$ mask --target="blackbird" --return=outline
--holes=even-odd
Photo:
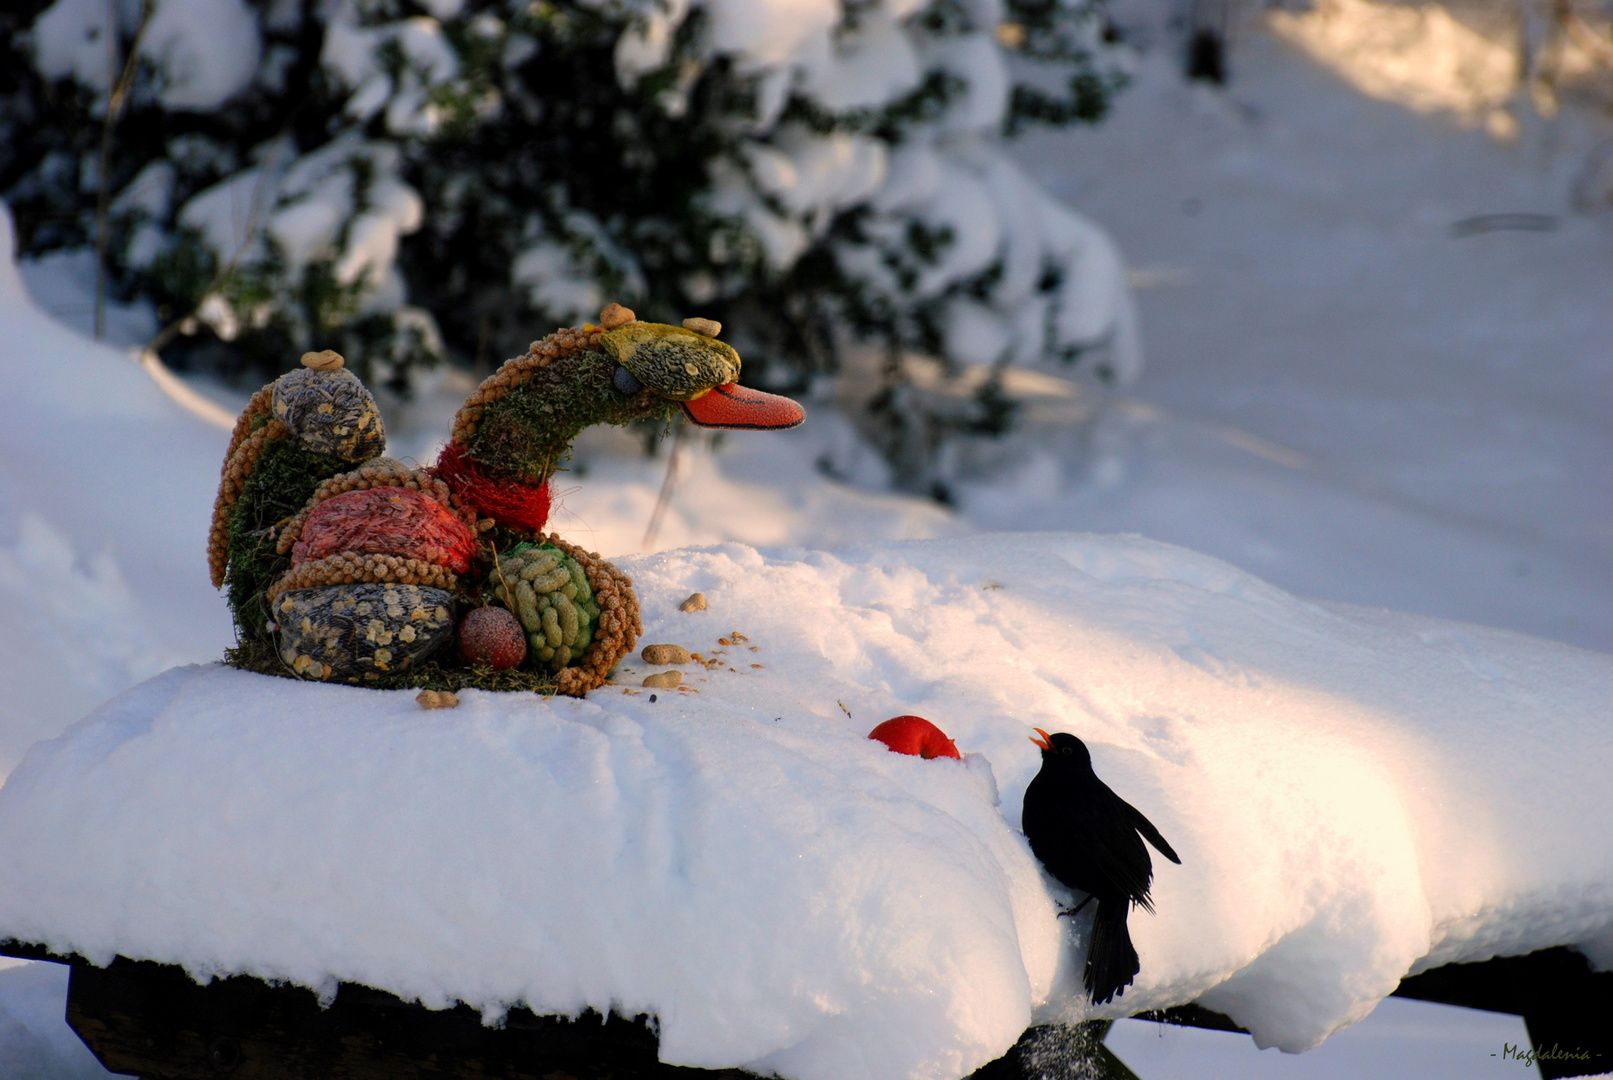
[[[1084,983],[1093,1004],[1109,1002],[1131,984],[1141,965],[1126,926],[1131,903],[1153,912],[1149,892],[1154,871],[1144,838],[1174,864],[1181,860],[1152,823],[1095,776],[1087,747],[1076,737],[1065,732],[1051,735],[1037,727],[1041,739],[1031,738],[1042,750],[1042,767],[1024,794],[1022,827],[1034,854],[1053,877],[1071,889],[1086,894],[1086,898],[1064,914],[1075,914],[1089,902],[1096,902],[1091,942],[1084,971]]]

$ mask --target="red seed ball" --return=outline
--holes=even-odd
[[[446,567],[459,575],[468,571],[474,558],[475,539],[461,520],[435,499],[417,490],[394,487],[379,487],[347,492],[319,503],[309,515],[292,553],[293,566],[345,552],[412,558]]]
[[[902,715],[883,722],[870,733],[869,738],[884,742],[890,750],[929,759],[939,757],[962,758],[954,742],[930,721],[915,715]]]
[[[470,610],[461,621],[458,634],[460,658],[467,664],[473,666],[488,666],[497,671],[518,667],[526,658],[527,644],[523,629],[516,617],[504,607],[485,606]]]

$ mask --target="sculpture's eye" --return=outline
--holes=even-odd
[[[631,396],[639,394],[643,389],[642,383],[624,366],[619,365],[614,372],[612,379],[614,387],[624,395]]]

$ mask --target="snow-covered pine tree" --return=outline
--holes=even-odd
[[[1101,370],[1124,378],[1139,362],[1118,254],[1100,231],[1050,198],[1002,154],[1001,139],[1028,124],[1095,120],[1120,78],[1096,0],[212,0],[118,0],[115,26],[106,0],[57,0],[30,23],[32,67],[4,114],[23,140],[0,165],[26,254],[93,243],[107,100],[131,51],[131,88],[110,132],[106,264],[119,296],[148,298],[168,322],[196,313],[164,352],[176,362],[273,373],[306,348],[336,347],[367,375],[405,385],[412,368],[444,351],[485,369],[549,326],[592,318],[606,299],[623,299],[647,318],[716,317],[746,358],[748,380],[798,388],[871,343],[883,358],[863,399],[878,421],[866,425],[910,487],[932,488],[935,452],[951,432],[1006,430],[1013,408],[990,377],[961,410],[909,391],[902,354],[919,351],[949,367],[1068,362],[1097,348]]]
[[[353,358],[361,376],[403,383],[411,366],[437,359],[442,350],[430,315],[407,304],[396,263],[398,236],[417,227],[423,210],[417,194],[400,179],[404,147],[350,120],[347,89],[328,70],[325,26],[313,2],[219,0],[56,0],[33,21],[25,42],[34,64],[15,76],[8,157],[0,164],[0,187],[18,222],[20,253],[30,255],[102,242],[109,289],[118,299],[147,299],[161,321],[184,331],[165,336],[165,358],[230,374],[274,374],[307,349],[334,348]],[[107,103],[126,74],[127,91],[108,131]],[[100,163],[103,138],[107,142],[104,215]]]

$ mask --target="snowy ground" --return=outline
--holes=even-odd
[[[1479,131],[1366,98],[1266,33],[1248,33],[1233,55],[1233,83],[1226,94],[1170,84],[1149,70],[1103,128],[1035,141],[1023,150],[1037,176],[1114,232],[1145,287],[1139,294],[1149,367],[1094,438],[1095,461],[1040,505],[991,503],[973,514],[995,526],[1133,530],[1220,556],[1299,593],[1477,621],[1613,652],[1613,357],[1613,220],[1570,213],[1567,191],[1591,138],[1568,116],[1555,133],[1528,126],[1516,146],[1496,145]],[[1505,211],[1553,214],[1557,231],[1453,236],[1456,221]]]
[[[812,467],[826,455],[848,474],[878,472],[851,460],[843,432],[817,421],[789,437],[731,436],[716,455],[694,447],[656,547],[727,540],[819,546],[1024,527],[1138,532],[1218,556],[1297,594],[1458,618],[1613,652],[1613,481],[1608,478],[1613,325],[1613,228],[1566,210],[1568,182],[1593,137],[1570,117],[1552,131],[1527,125],[1515,146],[1494,145],[1482,133],[1368,98],[1261,32],[1240,36],[1228,93],[1183,87],[1150,60],[1106,127],[1032,140],[1020,156],[1048,186],[1113,231],[1135,268],[1149,368],[1122,398],[1107,402],[1081,387],[1049,389],[1036,404],[1046,418],[1103,405],[1095,429],[1014,448],[1022,462],[1006,479],[962,488],[962,512],[828,483]],[[216,657],[228,635],[224,609],[207,585],[200,552],[224,437],[163,400],[120,351],[96,348],[37,313],[11,279],[0,280],[0,578],[0,646],[8,695],[0,711],[0,770],[111,694],[175,661]],[[1202,1075],[1483,1075],[1500,1043],[1522,1041],[1517,1019],[1393,1001],[1307,1055],[1259,1053],[1243,1038],[1124,1022],[1110,1039],[1146,1080],[1172,1075],[1185,1055]],[[638,550],[664,465],[614,455],[596,441],[556,524],[610,554]],[[0,1062],[25,1040],[49,980],[27,968],[1,973]],[[460,391],[451,386],[394,423],[399,450],[425,459]],[[29,268],[44,302],[72,323],[88,321],[71,266]],[[1555,215],[1557,230],[1453,236],[1450,225],[1477,214],[1521,211]]]

